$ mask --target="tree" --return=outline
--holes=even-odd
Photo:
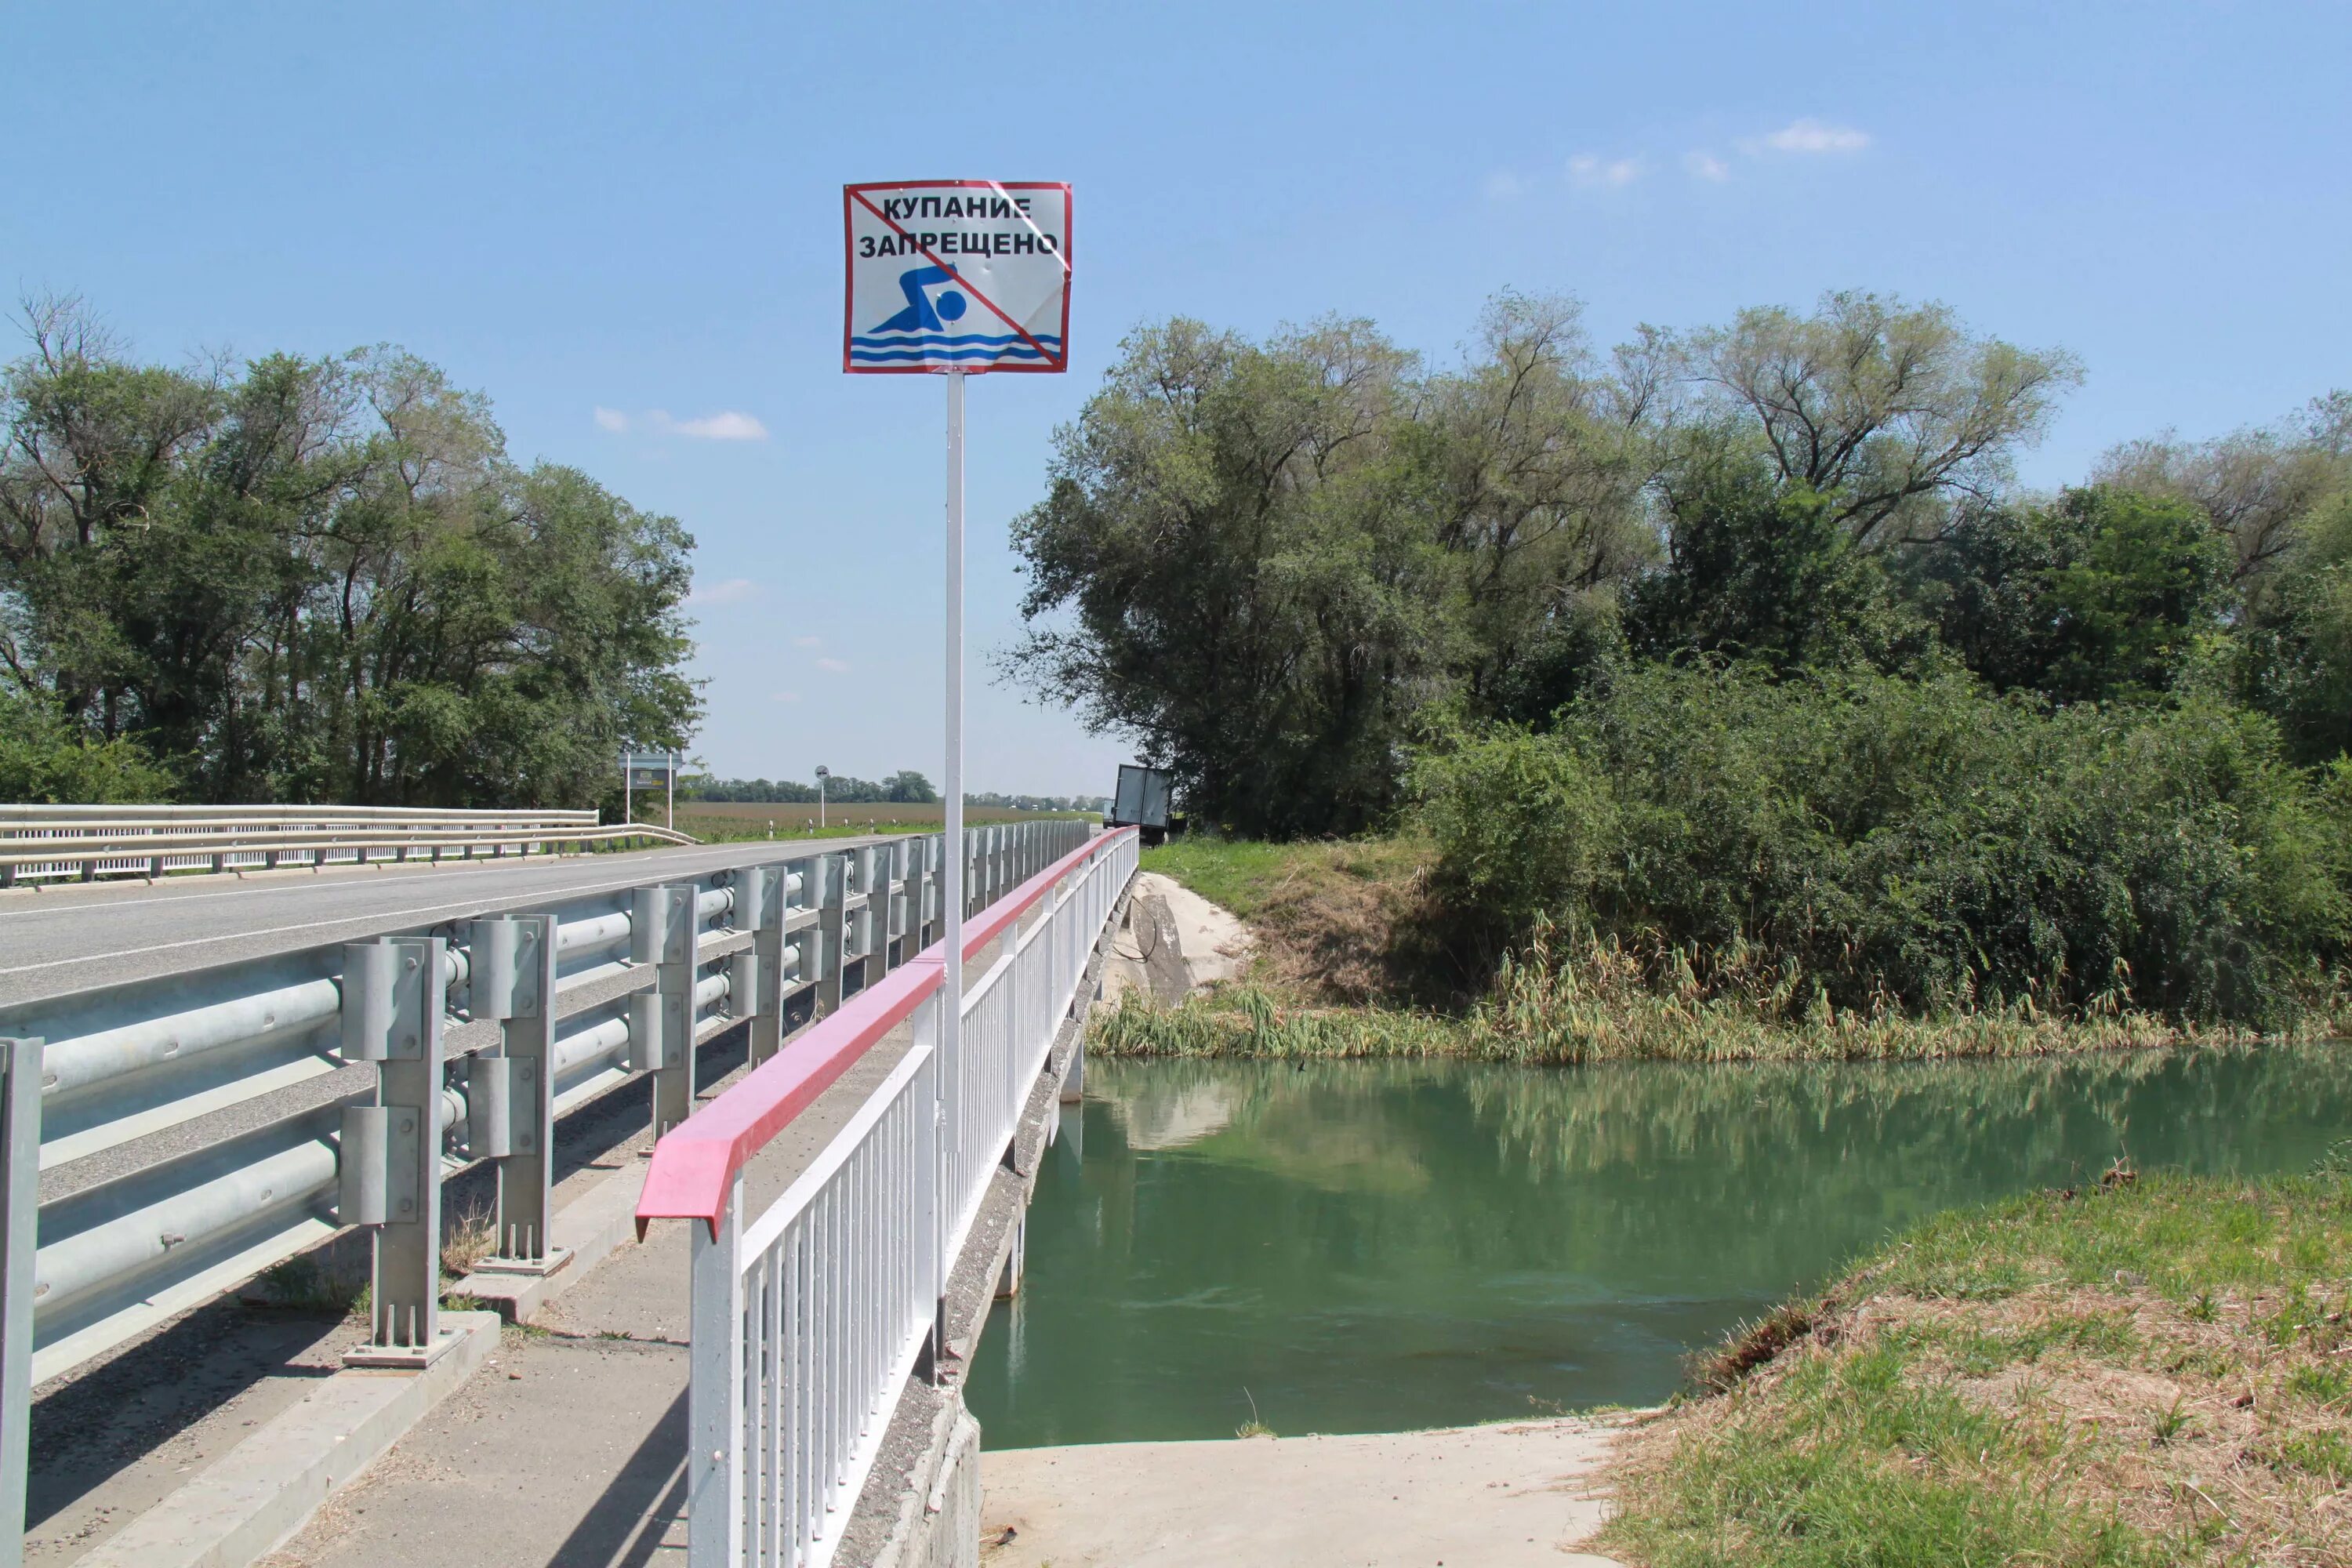
[[[2277,566],[2278,590],[2257,600],[2237,643],[2233,685],[2240,699],[2277,719],[2296,758],[2308,764],[2331,762],[2352,751],[2352,493],[2339,494],[2297,521],[2291,544]]]
[[[600,798],[619,745],[682,745],[699,715],[699,697],[678,668],[690,647],[682,612],[691,541],[673,519],[642,514],[573,469],[512,465],[486,403],[416,359],[385,348],[316,362],[281,354],[191,374],[136,365],[69,301],[31,310],[32,349],[0,382],[0,660],[18,693],[104,742],[132,736],[170,771],[184,798],[448,805],[590,804]]]
[[[1608,587],[1655,553],[1643,511],[1642,490],[1654,468],[1654,442],[1646,422],[1655,391],[1640,378],[1601,374],[1585,342],[1577,300],[1504,293],[1484,313],[1477,351],[1458,371],[1430,378],[1419,390],[1412,420],[1402,427],[1401,503],[1427,510],[1426,524],[1459,587],[1463,635],[1458,678],[1475,711],[1507,712],[1549,684],[1563,647],[1591,636]]]
[[[1660,489],[1668,559],[1630,585],[1626,622],[1633,650],[1653,659],[1700,652],[1759,662],[1783,674],[1802,668],[1894,667],[1927,641],[1893,596],[1879,552],[1865,548],[1840,514],[1835,501],[1801,482],[1785,482],[1766,466],[1705,447],[1662,476]]]
[[[904,770],[883,780],[884,799],[891,803],[908,804],[929,804],[937,802],[939,798],[936,789],[921,773],[909,770]]]
[[[2268,427],[2243,429],[2205,443],[2187,443],[2173,433],[2117,446],[2104,457],[2095,475],[2097,483],[2189,501],[2234,545],[2234,576],[2242,583],[2259,579],[2294,549],[2300,521],[2331,498],[2352,490],[2352,392],[2338,391],[2312,401],[2300,418]]]
[[[1396,455],[1412,362],[1363,322],[1330,321],[1257,345],[1180,319],[1136,333],[1076,423],[1058,433],[1047,498],[1014,523],[1013,537],[1032,582],[1022,608],[1031,630],[1008,664],[1050,697],[1072,703],[1093,726],[1135,735],[1145,754],[1173,770],[1195,815],[1258,835],[1349,829],[1381,819],[1393,801],[1404,729],[1420,705],[1444,688],[1457,639],[1453,585]]]
[[[1985,508],[1966,514],[1944,541],[1920,548],[1916,556],[1918,598],[1937,620],[1942,640],[1995,689],[2027,689],[2063,701],[2142,699],[2169,691],[2202,637],[2219,631],[2233,561],[2230,542],[2192,505],[2101,485],[2065,491],[2054,505],[2020,509]]]
[[[1585,342],[1575,301],[1502,295],[1460,366],[1433,375],[1363,322],[1329,321],[1257,343],[1180,320],[1137,333],[1077,423],[1060,434],[1047,496],[1013,531],[1031,575],[1027,638],[1008,660],[1012,670],[1171,769],[1195,816],[1249,832],[1355,831],[1394,808],[1404,747],[1443,716],[1540,722],[1605,674],[1631,633],[1647,652],[1696,648],[1763,658],[1784,669],[1814,661],[1893,666],[1925,647],[1926,637],[1888,590],[1881,550],[1892,541],[1941,530],[1956,498],[1992,488],[2077,374],[2070,359],[1969,335],[1946,310],[1857,294],[1830,295],[1812,318],[1764,310],[1686,339],[1649,328],[1604,364]]]
[[[2038,440],[2054,411],[2056,396],[2082,379],[2078,362],[2063,351],[2028,351],[1997,339],[1972,337],[1942,305],[1906,306],[1897,298],[1840,290],[1826,294],[1810,318],[1774,307],[1743,310],[1729,327],[1702,331],[1674,345],[1702,395],[1679,416],[1713,421],[1755,436],[1782,479],[1827,499],[1830,516],[1864,542],[1933,533],[1942,522],[1941,499],[1956,493],[1988,498],[2009,478],[2011,452]]]

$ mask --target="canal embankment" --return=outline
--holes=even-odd
[[[2243,1016],[2137,1006],[2125,984],[2086,1004],[2062,1004],[2050,994],[1952,992],[1924,1002],[1885,986],[1843,997],[1790,952],[1743,939],[1709,946],[1639,930],[1574,928],[1535,916],[1522,936],[1499,943],[1447,899],[1445,860],[1435,842],[1409,837],[1276,845],[1194,838],[1147,852],[1145,865],[1240,918],[1247,957],[1217,982],[1184,994],[1133,990],[1098,1021],[1088,1048],[1104,1057],[1326,1059],[1439,1057],[1546,1066],[1618,1061],[1833,1061],[2008,1058],[2329,1038],[2350,1020],[2342,977],[2313,972],[2274,997],[2275,1006]]]

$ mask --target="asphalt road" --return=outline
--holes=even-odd
[[[0,894],[0,1007],[243,959],[460,918],[480,910],[545,901],[638,884],[672,873],[681,876],[873,843],[880,836],[768,840],[552,859],[452,863],[174,878],[157,883],[77,884]]]

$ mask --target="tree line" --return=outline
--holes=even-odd
[[[931,804],[940,800],[936,786],[921,773],[905,769],[878,782],[832,774],[825,779],[823,798],[829,803],[861,804]],[[694,777],[681,783],[681,797],[713,802],[814,804],[820,798],[817,785],[793,781],[750,780]],[[1100,811],[1106,799],[1100,796],[1064,796],[965,792],[966,805],[1034,812]]]
[[[1552,923],[1663,953],[1658,974],[1763,973],[1786,1006],[2151,1006],[2182,1016],[2269,1020],[2336,987],[2352,915],[2352,394],[2335,392],[2273,425],[2199,441],[2167,433],[2112,449],[2079,484],[2041,494],[2014,477],[2083,371],[2072,355],[1973,332],[1944,307],[1835,292],[1807,312],[1764,307],[1696,331],[1648,329],[1604,353],[1586,338],[1574,300],[1502,296],[1460,363],[1433,371],[1364,321],[1328,321],[1257,342],[1181,319],[1139,330],[1055,449],[1045,497],[1014,528],[1031,583],[1011,669],[1172,770],[1194,821],[1275,838],[1415,826],[1436,841],[1438,898],[1488,962]]]
[[[2050,702],[2162,700],[2191,683],[2273,717],[2305,763],[2342,753],[2352,721],[2352,393],[2336,392],[2277,425],[2199,443],[2167,435],[2117,447],[2076,488],[2041,496],[2014,484],[2015,455],[2038,441],[2082,370],[2072,355],[1972,333],[1944,307],[1836,292],[1808,314],[1765,307],[1690,333],[1651,329],[1604,354],[1586,339],[1575,300],[1506,295],[1492,304],[1463,363],[1433,373],[1365,321],[1328,321],[1258,342],[1182,318],[1137,331],[1076,421],[1058,433],[1045,500],[1016,521],[1030,632],[1006,660],[1013,671],[1174,770],[1195,816],[1254,835],[1346,832],[1381,823],[1400,805],[1412,746],[1447,724],[1499,721],[1536,725],[1628,663],[1715,658],[1771,669],[1967,670],[1998,691],[2034,692]]]
[[[685,675],[691,539],[674,518],[641,511],[572,468],[512,461],[488,404],[416,357],[386,347],[316,359],[284,353],[170,367],[140,363],[75,300],[28,308],[29,352],[0,372],[0,798],[585,806],[618,792],[614,759],[623,747],[682,747],[703,711],[697,683]]]
[[[940,798],[933,784],[921,773],[905,769],[877,782],[844,775],[830,775],[824,781],[823,798],[829,803],[864,803],[929,804]],[[818,785],[793,781],[697,778],[683,782],[680,792],[683,797],[715,802],[813,804],[821,798]]]

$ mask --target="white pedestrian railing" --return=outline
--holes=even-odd
[[[1062,1027],[1084,1004],[1088,968],[1136,869],[1139,844],[1132,829],[1105,835],[1046,868],[965,928],[967,961],[1001,941],[1003,950],[964,999],[961,1053],[945,1057],[939,1028],[945,953],[938,946],[847,1003],[657,1145],[637,1217],[693,1219],[688,1439],[688,1560],[693,1568],[824,1568],[831,1561],[907,1381],[943,1325],[943,1289]],[[745,1214],[744,1167],[847,1069],[900,1024],[912,1022],[908,1050],[778,1200],[756,1215]]]

